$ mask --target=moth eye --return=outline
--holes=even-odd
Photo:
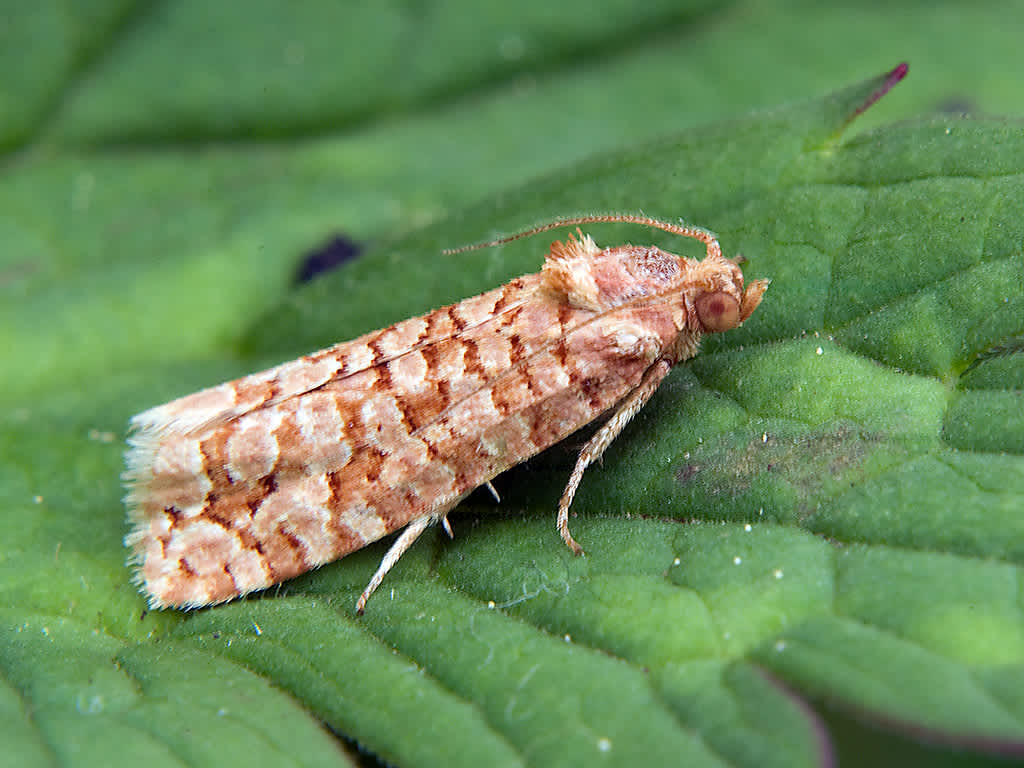
[[[696,301],[696,307],[698,318],[705,331],[709,333],[726,331],[737,327],[740,322],[739,304],[735,298],[725,292],[716,292],[703,295]]]

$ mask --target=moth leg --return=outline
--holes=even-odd
[[[622,400],[616,412],[597,432],[582,449],[559,503],[557,521],[557,528],[564,541],[577,556],[583,554],[583,549],[574,539],[569,530],[568,522],[570,506],[587,467],[601,456],[630,420],[637,414],[650,398],[671,369],[671,364],[666,360],[658,360],[647,370],[639,385]]]
[[[356,608],[356,613],[362,616],[368,599],[379,586],[385,576],[422,533],[435,521],[434,516],[424,515],[410,522],[385,555],[375,573],[357,601]]]
[[[501,503],[501,498],[497,491],[491,482],[487,481],[484,485],[488,490],[491,494],[497,503]]]

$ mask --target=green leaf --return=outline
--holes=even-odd
[[[629,3],[522,2],[493,12],[453,0],[412,9],[403,4],[230,5],[43,2],[6,16],[0,56],[0,145],[10,148],[0,184],[0,345],[5,359],[0,415],[0,705],[5,756],[19,765],[342,765],[351,745],[391,765],[825,765],[837,744],[845,765],[897,739],[953,745],[971,758],[1024,752],[1024,629],[1020,597],[1024,559],[1024,192],[1024,129],[1014,121],[933,115],[878,127],[944,105],[976,105],[981,112],[1019,111],[1018,36],[1010,12],[913,3],[864,12],[863,4]],[[581,441],[575,437],[497,479],[501,505],[477,493],[452,516],[456,540],[431,532],[406,554],[359,619],[352,606],[386,548],[386,541],[252,599],[190,614],[146,611],[125,564],[120,475],[126,419],[145,407],[470,295],[540,266],[546,238],[445,257],[439,249],[487,239],[556,216],[607,209],[644,212],[712,227],[749,276],[773,279],[760,309],[742,329],[708,340],[701,355],[677,369],[584,481],[570,523],[588,556],[574,558],[554,531],[555,506]],[[849,130],[848,121],[884,84],[882,76],[824,97],[777,107],[879,69],[878,49],[913,58],[912,79]],[[291,285],[298,260],[340,232],[366,247],[358,259],[302,288]],[[593,226],[599,243],[648,242],[696,256],[699,247],[635,227]],[[915,748],[919,763],[955,760],[940,748]]]

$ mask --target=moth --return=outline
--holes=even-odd
[[[428,526],[440,522],[451,534],[446,515],[472,490],[603,416],[609,416],[582,449],[558,505],[557,530],[577,555],[583,551],[569,531],[569,509],[584,473],[653,394],[674,364],[695,356],[702,335],[734,329],[753,314],[769,282],[757,279],[746,286],[737,260],[725,258],[715,237],[706,230],[638,215],[608,214],[559,219],[478,247],[503,243],[559,227],[577,226],[566,242],[553,242],[540,272],[519,277],[496,289],[249,376],[197,392],[138,414],[131,421],[125,478],[131,530],[126,537],[137,582],[152,608],[194,608],[224,602],[297,576],[401,530],[356,604],[358,614],[391,568]],[[601,249],[578,225],[606,222],[641,224],[700,241],[707,247],[703,261],[680,257],[651,246],[625,245]]]

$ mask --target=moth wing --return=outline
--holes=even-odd
[[[418,317],[413,317],[386,328],[251,375],[202,390],[140,413],[132,418],[130,424],[136,443],[153,440],[168,432],[193,436],[210,432],[258,408],[269,406],[309,393],[331,382],[338,382],[372,367],[382,365],[422,347],[456,336],[494,319],[497,305],[506,297],[508,285]],[[516,304],[507,302],[497,310],[497,315],[514,310]],[[532,275],[513,281],[528,289]],[[529,291],[520,291],[519,303],[527,301]]]

